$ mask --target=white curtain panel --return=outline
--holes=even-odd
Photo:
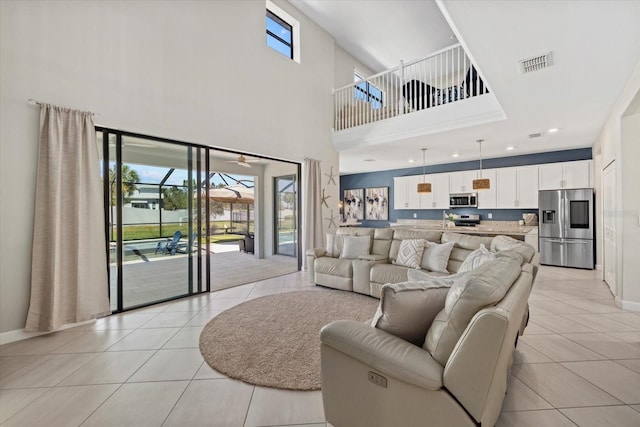
[[[103,196],[95,129],[91,113],[42,104],[40,119],[40,133],[32,258],[31,297],[25,331],[52,331],[65,324],[81,322],[110,314],[104,224]]]
[[[321,170],[320,161],[312,159],[305,159],[303,164],[305,196],[304,205],[304,222],[303,226],[304,230],[303,249],[305,255],[307,249],[324,247],[324,236],[322,218],[322,209]],[[306,255],[303,258],[306,267]]]

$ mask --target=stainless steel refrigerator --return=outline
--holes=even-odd
[[[595,264],[594,193],[592,188],[586,189],[547,190],[539,192],[539,249],[541,256],[540,260],[541,264],[589,269],[593,269]]]

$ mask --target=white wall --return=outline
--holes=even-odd
[[[0,229],[3,243],[0,247],[0,333],[23,328],[28,305],[39,109],[26,103],[28,98],[98,113],[96,123],[108,127],[301,162],[305,156],[322,160],[323,173],[332,166],[338,171],[338,156],[329,142],[332,123],[331,91],[334,86],[334,41],[326,32],[309,20],[288,2],[278,1],[278,5],[301,22],[301,64],[292,61],[265,45],[265,1],[106,1],[0,1],[0,179]],[[338,199],[338,187],[330,190],[334,200]]]
[[[640,180],[640,174],[638,170],[638,162],[640,158],[640,111],[636,107],[635,111],[622,117],[621,129],[622,149],[621,162],[623,170],[622,185],[623,214],[621,216],[623,232],[622,248],[623,252],[623,268],[622,281],[623,287],[622,298],[624,307],[640,311],[640,265],[637,254],[640,241],[640,191],[638,187]],[[636,96],[636,100],[640,102],[640,91]]]
[[[337,89],[350,84],[354,83],[354,73],[355,69],[362,73],[367,77],[374,74],[370,69],[360,62],[356,60],[340,46],[336,45],[335,48],[335,68],[334,72],[335,88]]]
[[[601,153],[600,170],[595,170],[596,174],[601,175],[602,169],[612,161],[616,160],[616,201],[617,205],[615,210],[617,234],[616,301],[625,308],[640,311],[640,266],[637,261],[637,246],[640,239],[640,196],[638,195],[637,184],[640,180],[640,169],[636,166],[640,157],[640,149],[637,142],[640,137],[640,128],[638,116],[640,100],[640,61],[635,68],[593,147],[594,153]],[[596,194],[601,194],[601,178],[596,181]],[[602,217],[604,213],[600,211],[597,227],[602,230]],[[602,251],[602,245],[598,244],[598,250]],[[600,252],[597,259],[603,259]]]

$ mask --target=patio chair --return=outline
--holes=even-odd
[[[188,254],[190,250],[192,252],[197,251],[198,243],[197,245],[198,233],[194,233],[191,238],[190,238],[188,243],[186,242],[180,242],[180,240],[177,244],[176,251],[178,253],[184,254]]]
[[[240,251],[244,251],[246,253],[254,253],[254,234],[252,233],[247,233],[244,239],[240,240],[239,243],[239,247]]]
[[[176,251],[178,247],[178,243],[182,237],[182,233],[179,230],[174,233],[173,237],[165,242],[158,242],[155,253],[157,254],[161,250],[164,256],[169,251],[171,255],[175,255]]]

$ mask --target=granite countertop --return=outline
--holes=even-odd
[[[443,231],[448,231],[469,234],[492,234],[517,235],[538,234],[538,226],[520,226],[517,221],[481,221],[481,224],[473,227],[464,226],[448,227],[443,225],[441,220],[399,220],[399,222],[390,224],[391,227],[399,227]]]

